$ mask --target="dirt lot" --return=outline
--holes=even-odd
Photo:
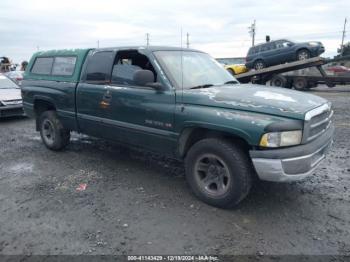
[[[334,104],[336,132],[333,149],[314,175],[305,181],[290,184],[258,183],[247,198],[234,210],[223,210],[211,207],[197,200],[191,193],[185,182],[181,163],[137,150],[129,150],[118,145],[84,136],[74,135],[72,143],[65,151],[57,153],[47,150],[41,142],[39,134],[34,131],[34,121],[30,119],[10,119],[0,121],[0,254],[229,254],[337,254],[350,255],[350,106],[349,88],[319,89],[313,92],[328,99]],[[84,191],[75,190],[82,183],[88,184]]]

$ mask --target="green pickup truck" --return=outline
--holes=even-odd
[[[36,119],[36,129],[40,132],[43,143],[51,150],[62,150],[68,143],[72,131],[112,140],[158,152],[184,161],[186,178],[195,195],[208,204],[225,208],[234,206],[246,197],[255,179],[280,182],[300,180],[313,173],[331,145],[334,129],[331,119],[333,114],[330,103],[320,97],[292,90],[254,85],[242,85],[213,59],[207,54],[197,50],[168,47],[119,47],[113,48],[58,50],[39,52],[34,54],[27,68],[22,86],[23,103],[26,114]]]

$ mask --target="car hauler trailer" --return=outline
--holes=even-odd
[[[322,66],[331,62],[338,61],[344,59],[327,59],[320,57],[315,57],[309,59],[273,66],[259,70],[254,70],[234,76],[242,83],[248,83],[250,82],[258,84],[266,84],[268,81],[273,86],[289,88],[293,87],[298,90],[306,90],[304,89],[315,87],[319,84],[325,84],[329,87],[333,87],[336,85],[343,85],[350,84],[350,77],[346,76],[335,76],[327,75]],[[320,75],[317,75],[300,74],[295,70],[306,69],[309,68],[316,68]]]

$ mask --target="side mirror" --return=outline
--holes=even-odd
[[[149,84],[154,83],[154,79],[155,77],[152,71],[148,70],[138,70],[134,73],[133,78],[133,80],[136,85],[141,86],[147,86],[147,84]]]
[[[163,88],[162,84],[158,82],[154,82],[155,78],[155,77],[152,71],[148,70],[137,70],[134,74],[133,79],[134,83],[139,86],[145,86],[150,87],[156,90],[162,90]]]

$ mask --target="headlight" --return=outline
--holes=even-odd
[[[274,132],[264,134],[261,139],[259,145],[263,147],[279,147],[297,145],[301,143],[302,137],[302,132],[301,130],[298,130],[294,131]]]
[[[309,42],[308,44],[311,46],[317,46],[320,44],[317,42]]]

